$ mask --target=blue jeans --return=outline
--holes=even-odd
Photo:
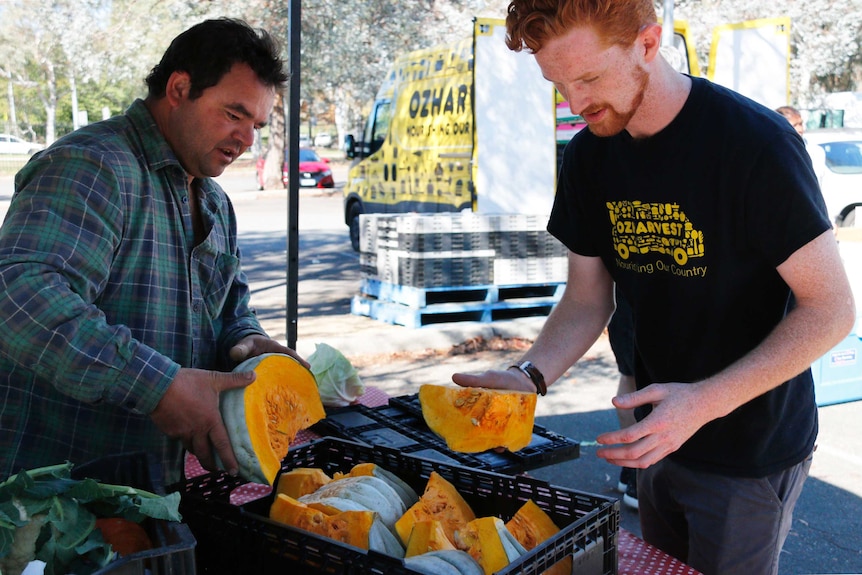
[[[645,541],[684,562],[706,575],[777,575],[780,552],[791,526],[793,510],[809,472],[811,461],[811,455],[806,460],[781,472],[762,478],[740,478],[695,471],[666,459],[646,469],[639,470],[638,481],[639,516]]]

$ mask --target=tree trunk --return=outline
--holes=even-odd
[[[264,155],[265,161],[263,175],[263,184],[265,189],[276,189],[283,188],[282,172],[285,156],[285,103],[284,94],[280,92],[276,96],[270,120],[270,129],[269,146]]]

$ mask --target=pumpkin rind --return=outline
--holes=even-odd
[[[474,453],[500,447],[517,451],[529,445],[532,439],[537,394],[528,392],[425,384],[421,386],[418,394],[423,417],[429,428],[446,441],[448,448],[457,452]]]
[[[462,571],[451,563],[431,553],[420,555],[405,558],[404,563],[410,570],[425,575],[462,575]],[[481,568],[478,574],[483,575]]]
[[[364,505],[351,500],[333,496],[327,497],[322,497],[310,500],[304,495],[300,502],[306,504],[309,508],[317,509],[331,515],[341,511],[354,510],[358,510],[374,511]]]
[[[354,466],[351,470],[349,475],[354,477],[361,476],[374,476],[384,481],[397,492],[403,502],[406,510],[420,499],[418,495],[412,487],[395,474],[373,463],[361,463]]]
[[[333,481],[315,491],[314,493],[301,497],[300,500],[307,503],[330,497],[335,497],[354,501],[379,514],[382,521],[388,528],[393,529],[396,521],[402,516],[406,509],[397,493],[384,481],[374,476],[360,476],[358,477],[347,477]]]
[[[469,505],[450,482],[437,472],[432,471],[427,482],[426,487],[418,502],[408,509],[396,523],[395,528],[402,542],[406,544],[415,523],[422,520],[435,519],[439,521],[448,539],[454,543],[456,531],[475,518],[475,514]]]
[[[255,371],[256,380],[246,387],[224,391],[220,398],[220,408],[239,467],[239,475],[248,481],[272,485],[290,445],[299,430],[307,428],[326,416],[312,373],[292,357],[284,354],[263,354],[240,363],[234,371]]]
[[[531,550],[556,534],[560,530],[547,513],[543,510],[532,500],[528,500],[506,524],[508,530],[521,544],[527,551]],[[544,575],[570,575],[572,571],[572,560],[570,556],[557,563],[549,569],[544,571]]]

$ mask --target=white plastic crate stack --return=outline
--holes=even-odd
[[[521,315],[546,315],[560,296],[566,277],[567,266],[566,249],[545,230],[547,217],[521,214],[479,214],[466,212],[435,214],[362,215],[360,219],[360,262],[362,277],[361,293],[352,300],[353,313],[404,325],[414,326],[451,321],[488,321]]]

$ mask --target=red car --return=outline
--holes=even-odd
[[[299,183],[301,187],[334,188],[334,181],[328,158],[321,158],[314,150],[307,148],[299,148]],[[265,158],[262,156],[257,159],[256,167],[259,189],[264,189],[264,170]],[[285,152],[285,159],[282,170],[282,179],[284,187],[288,187],[288,173],[287,152]]]

